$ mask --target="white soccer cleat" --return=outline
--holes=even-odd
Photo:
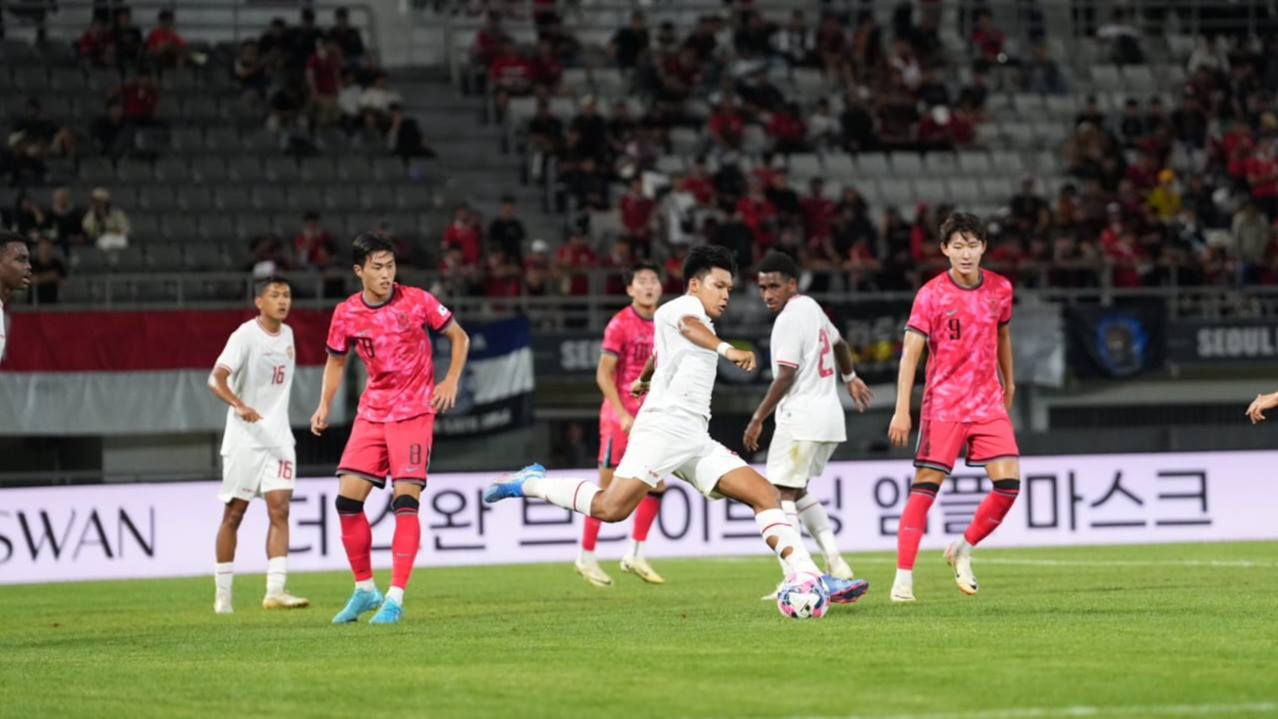
[[[595,586],[602,587],[606,587],[612,585],[612,580],[602,569],[597,561],[585,561],[577,560],[575,563],[575,568],[578,574],[582,576],[586,581]]]
[[[214,610],[216,614],[229,614],[233,613],[233,609],[231,595],[229,592],[222,592],[218,591],[215,596],[215,608]]]
[[[827,558],[827,574],[840,579],[849,580],[854,579],[854,574],[852,569],[844,559],[837,555],[832,558]]]
[[[782,589],[786,586],[786,582],[784,581],[779,582],[776,588],[771,592],[760,597],[760,600],[765,601],[775,601],[781,593]]]
[[[263,609],[292,609],[309,607],[310,603],[308,599],[303,598],[292,595],[286,591],[282,591],[278,593],[265,595],[262,604]]]
[[[643,557],[632,557],[626,556],[620,562],[620,567],[623,572],[634,574],[647,583],[656,584],[663,584],[664,580],[647,562]]]
[[[975,595],[979,590],[979,586],[971,568],[971,546],[957,540],[949,545],[945,551],[945,558],[947,562],[955,571],[955,580],[958,587],[964,594]]]
[[[897,603],[914,602],[915,600],[912,582],[903,582],[899,581],[894,583],[890,595],[890,600]]]

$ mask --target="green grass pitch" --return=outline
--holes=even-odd
[[[887,554],[848,554],[855,571],[872,582],[871,592],[857,604],[834,607],[824,620],[791,621],[757,598],[776,581],[775,559],[653,560],[669,583],[651,587],[608,566],[616,584],[607,590],[589,587],[574,574],[570,564],[418,570],[408,591],[405,619],[399,626],[329,625],[351,589],[348,574],[293,574],[290,589],[313,600],[310,610],[261,611],[262,575],[236,577],[236,614],[214,616],[212,577],[0,587],[0,717],[851,717],[907,719],[1033,719],[1043,717],[1278,717],[1278,542],[977,551],[974,565],[983,589],[975,598],[960,595],[938,551],[924,552],[916,569],[917,604],[893,605],[887,599],[894,566]],[[384,588],[389,570],[376,572]]]

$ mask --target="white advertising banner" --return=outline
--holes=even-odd
[[[1272,508],[1278,506],[1278,483],[1257,480],[1278,463],[1278,451],[1024,457],[1021,494],[1010,515],[987,543],[1000,547],[1278,539]],[[209,574],[213,563],[213,542],[221,512],[214,482],[105,485],[0,490],[0,584]],[[571,561],[580,532],[582,517],[539,501],[512,500],[485,506],[479,497],[492,474],[434,474],[422,508],[423,536],[419,567]],[[913,469],[908,460],[833,463],[809,489],[826,503],[844,551],[892,550]],[[749,510],[741,504],[707,500],[679,480],[671,480],[646,552],[654,558],[766,554]],[[334,508],[336,479],[300,479],[291,507],[291,571],[343,570],[347,567]],[[923,547],[937,549],[963,531],[990,485],[982,473],[964,468],[946,482],[930,515]],[[265,506],[255,502],[241,527],[237,572],[265,572],[260,540],[266,531]],[[368,502],[376,567],[389,567],[393,524],[388,492],[374,493]],[[629,521],[603,528],[600,555],[620,557],[629,531]],[[594,470],[565,470],[554,474],[592,478]]]

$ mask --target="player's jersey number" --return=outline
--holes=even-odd
[[[286,379],[286,365],[280,365],[273,368],[272,384],[278,385],[280,384],[284,384]]]
[[[819,331],[819,338],[820,346],[818,368],[820,378],[828,377],[834,374],[834,368],[830,366],[831,345],[827,331],[823,329]]]
[[[961,337],[961,321],[958,317],[947,320],[947,328],[949,332],[949,340],[959,340]]]
[[[278,477],[281,479],[289,480],[293,479],[294,473],[293,461],[282,460],[278,460]]]

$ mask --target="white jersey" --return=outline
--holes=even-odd
[[[234,331],[215,365],[229,370],[228,386],[245,404],[258,412],[262,419],[254,423],[248,423],[239,418],[234,408],[228,408],[226,426],[221,452],[224,456],[243,449],[266,447],[292,447],[295,442],[290,426],[288,411],[295,364],[293,332],[288,325],[282,325],[279,333],[271,334],[255,319],[246,322]]]
[[[715,351],[697,346],[680,332],[679,326],[683,317],[696,317],[714,333],[713,323],[704,310],[700,300],[690,295],[684,295],[661,306],[654,315],[654,349],[656,365],[649,392],[637,420],[645,415],[683,413],[699,417],[708,422],[710,415],[711,397],[716,376],[719,357]]]
[[[795,382],[776,407],[776,424],[787,428],[793,439],[828,442],[843,442],[846,438],[844,411],[837,395],[840,384],[839,369],[833,351],[834,344],[842,338],[818,303],[809,297],[797,294],[790,299],[778,315],[771,332],[771,366],[774,377],[778,375],[779,365],[785,365],[796,368]]]

